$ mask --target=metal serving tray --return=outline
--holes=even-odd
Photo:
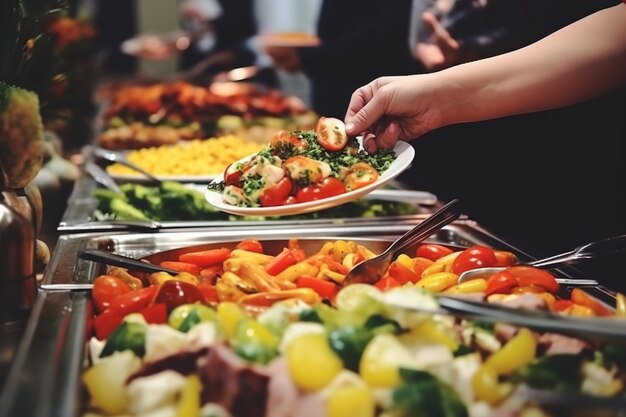
[[[260,226],[273,227],[283,225],[308,224],[320,226],[333,224],[352,225],[365,225],[374,221],[398,221],[416,223],[429,215],[440,202],[434,194],[424,191],[415,191],[403,189],[395,190],[391,189],[377,190],[369,197],[381,200],[402,202],[417,205],[421,213],[412,215],[379,217],[375,218],[362,218],[350,217],[319,219],[299,219],[286,217],[278,220],[243,220],[239,221],[217,220],[144,222],[122,221],[98,221],[93,218],[98,203],[93,197],[93,192],[99,186],[91,177],[83,175],[76,182],[64,213],[57,230],[63,233],[76,233],[102,231],[123,231],[127,230],[144,231],[167,229],[197,228],[208,227],[241,227]],[[204,184],[197,187],[206,187]]]
[[[7,380],[0,395],[0,416],[78,416],[84,409],[84,394],[81,389],[80,374],[84,364],[87,321],[91,315],[89,291],[40,291],[38,297],[11,365]],[[325,240],[348,239],[364,244],[374,249],[384,247],[399,235],[412,228],[415,224],[394,224],[382,222],[363,227],[347,226],[336,226],[296,228],[292,226],[281,228],[197,229],[175,232],[162,231],[154,233],[98,233],[72,234],[61,236],[41,283],[54,284],[89,282],[104,270],[104,266],[82,260],[77,260],[77,251],[86,248],[97,248],[139,258],[167,250],[196,245],[223,242],[233,242],[252,237],[262,241],[283,240],[296,237],[304,243],[319,244]],[[479,244],[513,252],[524,262],[532,257],[483,230],[472,221],[462,220],[447,226],[427,240],[431,242],[460,247]]]

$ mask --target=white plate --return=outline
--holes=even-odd
[[[394,148],[397,157],[386,171],[373,183],[359,189],[329,198],[308,202],[288,205],[269,207],[242,207],[231,205],[223,201],[222,194],[217,192],[206,190],[205,195],[208,202],[221,211],[233,214],[242,215],[265,215],[269,216],[298,214],[312,212],[340,205],[360,198],[368,194],[391,181],[410,166],[415,154],[413,147],[409,144],[403,141],[399,141]],[[213,182],[219,182],[223,181],[223,175],[219,175]],[[237,162],[242,162],[253,157],[249,156]]]
[[[279,33],[271,34],[260,35],[260,41],[263,46],[268,47],[314,47],[320,45],[320,39],[316,36],[295,36],[283,35]]]

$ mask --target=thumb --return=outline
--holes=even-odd
[[[350,115],[346,119],[346,133],[349,135],[356,135],[368,130],[384,115],[385,111],[384,101],[379,94],[373,96],[371,100],[365,104],[362,108],[355,113]]]

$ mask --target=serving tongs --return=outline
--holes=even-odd
[[[560,265],[588,260],[596,257],[625,252],[626,250],[626,235],[619,235],[605,239],[588,243],[580,246],[572,250],[546,258],[526,263],[525,265],[543,268],[554,268]],[[461,273],[456,282],[461,283],[472,279],[488,277],[506,269],[506,267],[483,267],[469,270]],[[598,282],[594,280],[582,279],[572,279],[556,278],[557,282],[566,285],[578,285],[597,286]]]
[[[123,153],[108,150],[101,148],[95,147],[93,150],[93,156],[99,158],[113,162],[118,163],[138,172],[144,176],[150,181],[154,183],[160,183],[161,180],[149,172],[135,164],[127,160],[127,159]]]
[[[179,271],[143,261],[139,259],[133,258],[99,249],[86,249],[78,252],[78,258],[108,265],[112,265],[136,271],[149,273],[164,272],[174,275],[179,275]],[[93,288],[93,283],[69,283],[67,284],[41,284],[39,289],[48,290],[54,290],[58,291],[63,290],[88,291]]]

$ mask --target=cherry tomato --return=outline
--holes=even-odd
[[[163,324],[167,322],[167,308],[165,304],[158,303],[147,306],[137,312],[142,315],[148,324]]]
[[[124,316],[128,314],[137,312],[146,307],[152,303],[159,287],[153,284],[152,286],[146,287],[123,294],[111,301],[109,309],[116,311]]]
[[[320,117],[316,126],[317,140],[320,145],[325,149],[329,151],[340,151],[347,145],[348,139],[345,129],[345,124],[339,119],[327,117]]]
[[[564,312],[574,305],[574,304],[571,300],[567,300],[561,299],[559,300],[555,300],[553,303],[549,304],[549,307],[552,312]]]
[[[223,176],[225,185],[233,185],[241,188],[241,178],[243,174],[247,167],[245,169],[237,163],[232,163],[227,166],[224,172]]]
[[[93,285],[92,294],[93,300],[97,310],[101,312],[109,308],[111,301],[121,295],[133,290],[121,279],[117,277],[105,275],[101,275],[94,280]]]
[[[333,300],[338,292],[338,286],[333,283],[319,278],[308,276],[302,276],[296,280],[296,286],[299,288],[309,288],[315,291],[318,295],[324,299]]]
[[[507,268],[507,271],[515,276],[520,287],[524,287],[533,285],[541,287],[551,293],[555,293],[559,290],[559,286],[554,277],[550,272],[531,266],[514,266]]]
[[[166,305],[168,312],[171,312],[173,309],[182,304],[190,304],[198,302],[202,302],[204,298],[200,290],[194,285],[184,281],[172,280],[168,280],[161,285],[155,299],[154,303],[162,303]]]
[[[453,252],[453,250],[444,246],[436,244],[427,244],[422,244],[417,247],[415,256],[428,259],[434,261]]]
[[[379,177],[379,175],[375,168],[369,164],[364,162],[360,162],[351,166],[344,177],[343,181],[348,191],[359,189],[375,182]]]
[[[487,287],[484,293],[488,296],[492,294],[510,294],[513,288],[518,286],[517,280],[515,276],[506,270],[495,273],[487,281]]]
[[[259,199],[261,206],[266,207],[283,205],[290,194],[292,189],[292,180],[288,177],[284,177],[276,183],[264,188],[261,192]]]
[[[296,148],[300,149],[304,149],[308,147],[308,143],[293,133],[285,130],[279,130],[274,136],[271,141],[271,147],[275,147],[280,146],[279,143],[292,145]]]
[[[239,249],[251,252],[258,253],[263,253],[264,250],[262,245],[261,242],[255,239],[246,239],[237,244],[236,248]]]
[[[465,271],[476,268],[494,266],[497,264],[497,260],[494,251],[486,246],[475,245],[466,249],[457,256],[453,264],[452,271],[456,274],[460,274]]]
[[[184,262],[191,263],[202,267],[206,267],[222,263],[229,258],[231,251],[226,248],[220,248],[218,249],[211,249],[203,251],[193,252],[186,253],[179,256],[179,261]]]
[[[302,188],[297,193],[296,197],[299,202],[308,202],[331,197],[345,193],[346,189],[343,183],[339,180],[333,177],[327,177],[320,183]]]

